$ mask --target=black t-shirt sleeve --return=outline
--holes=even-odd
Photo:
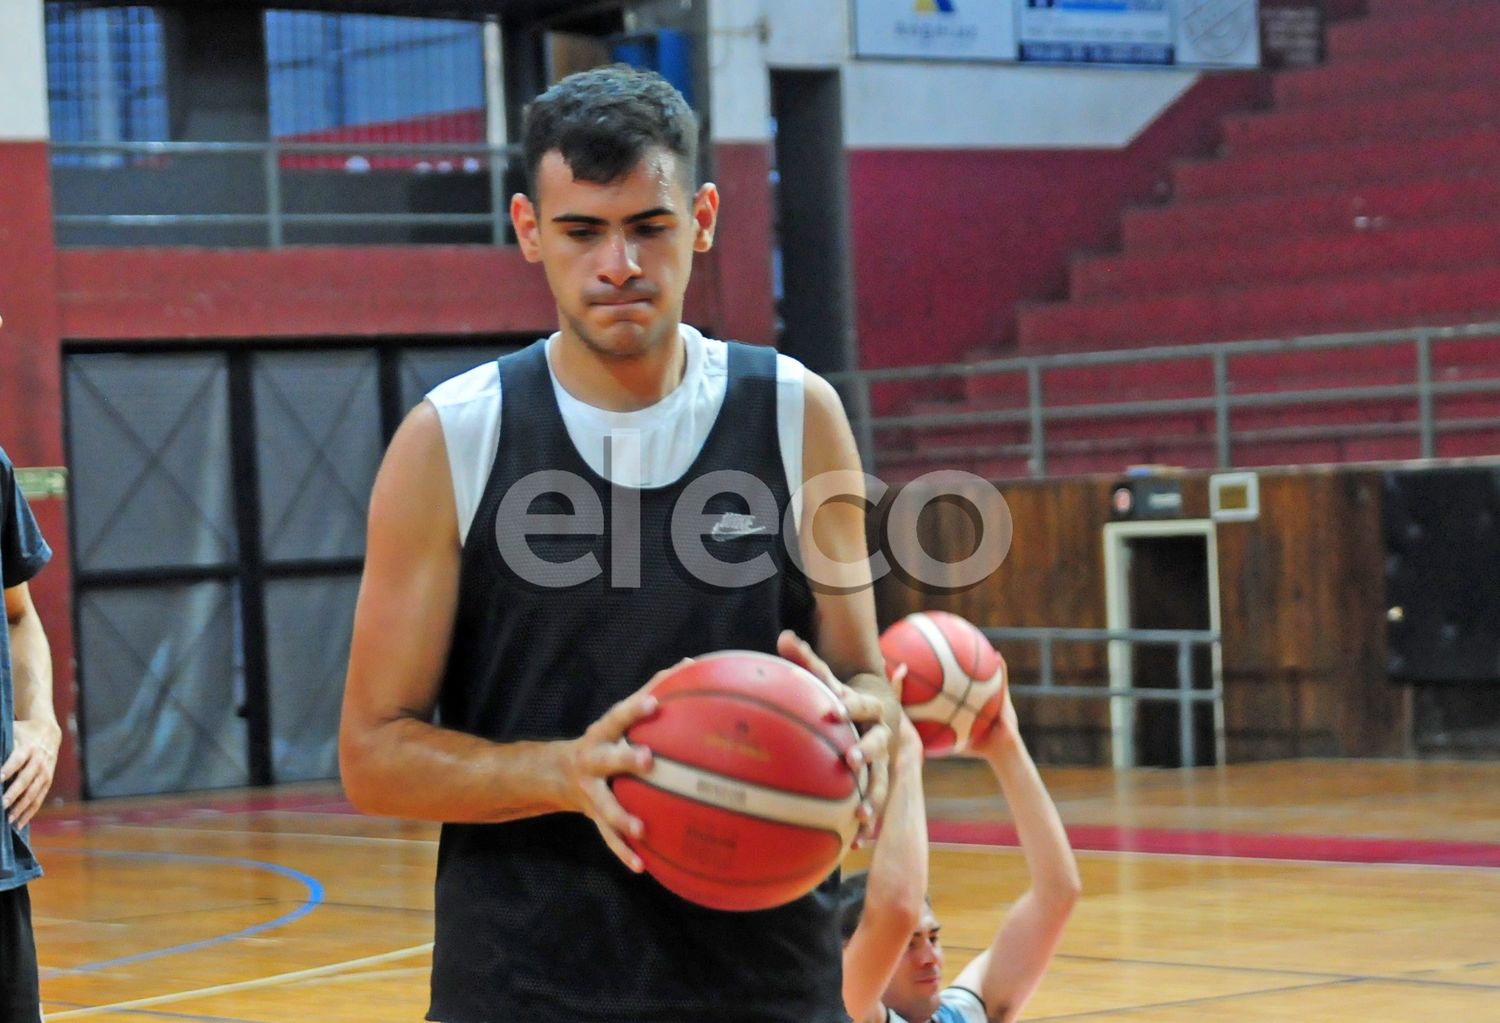
[[[52,554],[21,491],[8,456],[0,448],[0,578],[4,588],[10,588],[29,581],[47,564]]]

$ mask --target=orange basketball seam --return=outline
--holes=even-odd
[[[833,741],[815,727],[788,709],[767,700],[746,694],[705,688],[676,690],[660,697],[661,703],[687,696],[705,696],[717,699],[734,700],[756,706],[776,714],[810,734],[831,751],[843,764],[845,752]],[[850,774],[861,800],[865,799],[865,791],[859,773],[851,770]],[[851,723],[850,727],[857,745],[858,735]]]
[[[728,807],[682,792],[664,787],[637,775],[623,775],[639,784],[669,796],[751,820],[759,821],[812,832],[831,835],[842,842],[842,836],[837,832],[824,827],[788,822]],[[726,778],[738,784],[747,784],[727,775],[690,765],[684,765],[718,778]],[[801,798],[814,800],[836,806],[845,800],[795,794]],[[758,788],[767,788],[767,786],[754,786]]]
[[[956,699],[946,692],[946,686],[940,683],[935,692],[935,697],[944,697],[955,704],[948,720],[940,723],[945,727],[951,727],[958,714],[958,710],[965,705],[963,700]],[[945,667],[941,653],[922,629],[914,628],[917,636],[930,648],[941,672]],[[923,612],[917,612],[923,614],[948,644],[951,652],[952,648],[951,642],[931,614]],[[964,696],[968,697],[966,688]]]

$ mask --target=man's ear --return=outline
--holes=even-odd
[[[707,252],[712,248],[716,227],[720,200],[716,185],[710,182],[699,187],[693,201],[694,237],[694,250],[698,252]]]
[[[540,262],[542,258],[540,249],[539,228],[536,210],[531,200],[523,193],[515,193],[510,201],[510,215],[516,234],[518,244],[526,260],[533,263]]]

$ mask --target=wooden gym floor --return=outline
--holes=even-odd
[[[1086,890],[1051,972],[1024,1018],[1142,1023],[1377,1023],[1433,1020],[1500,1023],[1500,764],[1304,761],[1181,771],[1044,770],[1078,850]],[[37,826],[35,840],[49,874],[31,887],[48,1020],[369,1023],[421,1020],[425,1007],[436,827],[354,815],[331,786],[298,786],[263,792],[95,803],[51,810]],[[927,782],[934,840],[933,899],[946,936],[950,977],[987,941],[1007,901],[1024,886],[1024,865],[984,767],[955,761],[932,764]]]

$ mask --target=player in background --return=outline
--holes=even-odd
[[[846,1009],[856,1023],[1012,1023],[1040,983],[1082,889],[1077,865],[1062,822],[1019,733],[1015,711],[1007,689],[998,723],[969,749],[992,767],[1011,812],[1032,883],[1005,914],[990,946],[966,965],[951,986],[943,984],[944,954],[940,938],[941,926],[927,898],[928,846],[922,783],[923,750],[914,726],[904,720],[892,752],[892,781],[887,810],[868,872],[844,878],[841,927],[845,940],[843,991]]]

